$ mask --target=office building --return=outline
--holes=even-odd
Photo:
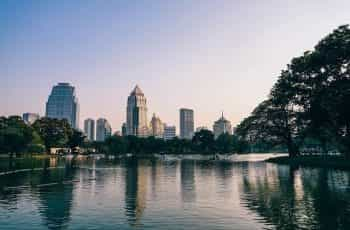
[[[68,83],[58,83],[58,85],[54,86],[46,104],[46,117],[60,119],[66,119],[72,127],[72,128],[79,129],[79,105],[78,100],[76,96],[75,88]]]
[[[215,122],[213,126],[213,130],[215,138],[218,138],[220,135],[225,133],[232,134],[232,129],[231,122],[224,118],[223,114],[222,112],[222,116],[216,121]]]
[[[122,129],[121,133],[122,131],[122,136],[127,136],[127,127],[126,123],[123,123],[122,126],[121,131]]]
[[[176,127],[174,126],[169,126],[165,124],[164,125],[164,129],[163,136],[164,140],[170,140],[175,138],[176,136]]]
[[[32,125],[34,122],[40,118],[39,114],[33,113],[23,113],[22,117],[24,122],[29,125]]]
[[[164,125],[160,119],[154,113],[150,123],[151,133],[151,135],[157,138],[163,138],[164,129]]]
[[[84,132],[87,137],[88,140],[90,141],[94,141],[95,139],[95,122],[94,120],[89,118],[84,121]]]
[[[181,110],[180,108],[180,138],[185,139],[192,139],[194,132],[194,114],[193,110],[189,109],[182,108]]]
[[[130,94],[127,101],[127,135],[132,135],[140,137],[146,137],[149,135],[147,117],[147,102],[146,98],[144,94],[138,86],[136,85],[134,89]]]
[[[103,118],[101,118],[97,120],[96,125],[96,141],[102,142],[100,141],[105,141],[106,138],[110,137],[112,132],[111,127],[107,120]]]

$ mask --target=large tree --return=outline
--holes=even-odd
[[[250,116],[245,119],[238,125],[236,129],[236,133],[241,139],[249,142],[250,143],[264,142],[268,143],[272,145],[285,145],[288,149],[289,155],[292,157],[299,155],[299,151],[297,143],[298,139],[300,135],[300,131],[296,124],[296,114],[290,106],[282,104],[282,105],[277,104],[271,99],[270,99],[263,102],[259,105],[255,109]]]
[[[33,133],[33,129],[25,124],[21,117],[17,116],[11,116],[7,118],[5,117],[0,117],[0,152],[9,153],[18,153],[22,152],[27,151],[30,144],[34,139]]]
[[[38,120],[33,124],[33,127],[40,136],[44,142],[45,147],[49,151],[50,148],[55,147],[67,147],[68,145],[69,138],[73,136],[73,130],[67,121],[68,120],[62,119],[42,118]]]

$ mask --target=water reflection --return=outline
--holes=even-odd
[[[0,226],[9,226],[9,229],[20,229],[24,226],[33,229],[135,229],[240,229],[350,229],[350,172],[337,170],[294,168],[259,162],[236,162],[182,159],[169,161],[132,159],[128,160],[86,159],[63,159],[59,158],[33,159],[26,160],[15,159],[11,162],[0,162],[0,171],[30,169],[16,173],[0,175]],[[78,183],[61,183],[78,179]]]
[[[196,196],[195,177],[195,161],[193,160],[182,160],[181,163],[180,167],[181,177],[181,194],[183,202],[195,202]]]
[[[146,206],[147,177],[146,170],[145,166],[142,161],[137,159],[134,159],[126,162],[125,171],[125,186],[126,184],[125,193],[125,205],[126,215],[128,222],[132,225],[139,225],[143,213]]]
[[[266,222],[273,225],[278,229],[350,229],[349,195],[348,191],[344,191],[342,183],[336,180],[348,181],[349,175],[347,172],[322,169],[313,169],[293,168],[286,166],[279,166],[268,164],[260,163],[255,165],[254,172],[250,172],[243,176],[242,191],[242,201],[249,209],[253,210],[263,217]]]

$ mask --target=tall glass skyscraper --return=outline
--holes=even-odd
[[[147,101],[143,93],[140,88],[136,85],[136,86],[128,98],[127,103],[127,135],[132,135],[140,137],[146,137],[149,135],[147,117]]]
[[[183,108],[181,109],[180,110],[180,138],[185,139],[192,139],[194,132],[194,113],[192,109],[187,109]]]
[[[46,117],[53,118],[62,119],[66,119],[70,124],[73,128],[78,129],[79,127],[79,105],[78,100],[75,94],[75,88],[68,83],[58,83],[58,85],[54,86],[46,104]]]

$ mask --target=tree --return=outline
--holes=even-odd
[[[68,138],[68,146],[71,148],[79,147],[82,146],[83,142],[86,137],[82,132],[77,130],[73,130],[71,133],[71,134]]]
[[[231,135],[227,133],[222,133],[215,141],[215,148],[218,152],[223,153],[229,153],[233,152],[235,148],[234,143],[234,139],[233,135]]]
[[[192,138],[192,142],[194,150],[198,152],[209,153],[213,151],[214,149],[214,134],[209,130],[202,130],[200,131],[195,133],[194,137]]]
[[[45,147],[48,151],[53,147],[66,147],[68,143],[69,139],[73,134],[73,130],[67,121],[68,120],[62,119],[64,120],[57,119],[47,118],[43,118],[38,120],[32,125],[35,130],[39,135],[44,142]]]
[[[303,120],[308,121],[307,134],[317,138],[321,142],[324,149],[327,144],[339,143],[342,151],[350,156],[350,57],[350,28],[346,25],[339,27],[319,42],[313,51],[306,52],[303,56],[293,59],[291,63],[288,67],[289,76],[288,77],[291,81],[290,87],[295,94],[292,99],[293,103],[299,106],[303,116]]]
[[[128,144],[124,137],[118,136],[112,136],[108,138],[107,138],[105,142],[107,148],[107,152],[110,154],[123,154],[127,153],[127,150]]]
[[[9,153],[16,153],[25,152],[32,141],[34,137],[32,128],[25,124],[21,117],[17,116],[11,116],[7,118],[5,117],[0,117],[0,152]]]
[[[255,143],[261,141],[268,143],[272,145],[283,145],[287,146],[290,158],[299,155],[299,151],[297,143],[298,137],[300,133],[297,124],[294,111],[287,105],[283,104],[279,104],[275,101],[270,99],[266,100],[259,105],[255,109],[249,117],[245,119],[237,126],[236,130],[236,134],[240,136],[242,139],[247,141],[251,143]]]

